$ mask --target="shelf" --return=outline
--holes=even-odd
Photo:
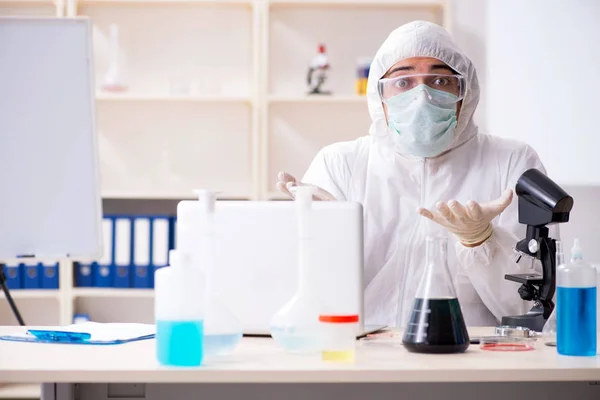
[[[446,0],[270,0],[270,5],[273,6],[326,6],[342,6],[346,7],[351,6],[362,6],[375,7],[379,6],[412,7],[442,7]]]
[[[146,199],[151,200],[185,200],[196,199],[191,189],[190,191],[183,193],[157,194],[158,193],[138,193],[134,194],[115,191],[102,191],[102,199],[121,199],[142,200]],[[217,190],[217,199],[224,200],[246,200],[254,197],[248,193],[231,193],[223,192],[219,193]]]
[[[0,384],[0,399],[37,399],[41,398],[41,388],[40,384]]]
[[[273,192],[268,192],[267,195],[267,199],[270,200],[279,200],[277,201],[284,200],[292,200],[289,196],[285,194],[280,192],[275,191]]]
[[[10,292],[12,298],[15,299],[58,299],[59,295],[58,290],[54,289],[11,289]],[[4,293],[0,292],[0,299],[5,299]]]
[[[154,289],[140,289],[118,288],[73,288],[73,298],[143,298],[152,299],[154,296]]]
[[[366,96],[350,95],[308,95],[304,96],[269,96],[269,103],[315,103],[319,104],[328,103],[334,104],[341,103],[347,103],[366,104],[367,100]]]
[[[42,5],[46,5],[53,6],[55,5],[54,1],[50,0],[0,0],[0,5],[6,5],[4,4],[21,6]]]
[[[154,4],[165,5],[196,5],[219,6],[253,6],[253,0],[80,0],[79,4],[84,5],[121,5],[125,6],[132,5],[150,5]]]
[[[249,97],[237,96],[186,96],[154,95],[143,95],[127,93],[120,94],[116,93],[107,93],[101,92],[96,94],[96,101],[119,101],[142,102],[193,102],[216,103],[248,103],[252,101]]]

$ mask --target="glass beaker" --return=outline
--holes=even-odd
[[[215,256],[214,227],[215,194],[207,190],[195,190],[198,200],[193,207],[178,207],[177,238],[177,246],[183,249],[189,249],[194,254],[206,279],[204,302],[204,353],[207,357],[232,353],[242,338],[243,334],[241,324],[236,316],[228,310],[213,292],[212,281],[212,269],[217,267],[218,260]]]
[[[290,301],[283,306],[273,317],[271,321],[270,332],[274,340],[286,350],[292,352],[304,353],[318,351],[320,343],[319,337],[319,322],[320,306],[315,297],[315,293],[310,293],[311,277],[311,260],[312,254],[310,222],[313,187],[299,186],[294,189],[297,212],[298,230],[298,286],[295,294]]]
[[[412,352],[425,353],[454,353],[463,352],[469,347],[469,337],[450,273],[447,262],[447,239],[442,237],[426,237],[426,263],[425,270],[417,291],[410,319],[406,327],[402,342],[406,349]]]

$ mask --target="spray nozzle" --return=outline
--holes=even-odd
[[[192,264],[193,255],[185,249],[173,249],[169,251],[169,266],[172,267],[179,268],[186,267]]]
[[[216,196],[219,192],[217,192],[205,189],[194,189],[193,191],[202,207],[202,212],[214,212]]]
[[[299,185],[301,186],[296,186],[289,188],[290,192],[294,195],[295,200],[298,204],[298,208],[303,211],[310,210],[315,190],[314,186],[306,185]]]
[[[579,239],[575,238],[574,241],[573,247],[571,249],[571,260],[583,260],[583,253],[582,249],[580,245]]]

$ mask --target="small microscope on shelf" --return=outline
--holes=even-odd
[[[318,53],[313,59],[309,68],[307,77],[308,93],[310,95],[328,95],[332,93],[322,89],[322,87],[327,79],[327,75],[330,68],[329,60],[327,56],[324,44],[319,44]]]
[[[542,274],[525,274],[505,275],[505,279],[523,284],[518,289],[519,296],[524,300],[535,302],[533,306],[525,315],[509,316],[502,317],[501,325],[524,327],[541,332],[546,321],[554,309],[553,299],[556,286],[556,240],[549,237],[548,225],[568,222],[573,205],[573,198],[567,194],[564,190],[539,170],[531,169],[523,173],[517,182],[515,191],[518,197],[518,208],[519,222],[527,226],[526,237],[517,243],[515,248],[517,255],[515,262],[519,262],[523,255],[533,260],[541,260]]]

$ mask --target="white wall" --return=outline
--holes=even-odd
[[[490,100],[486,101],[486,93],[489,88],[487,57],[489,43],[487,39],[488,13],[486,1],[478,0],[452,0],[452,33],[459,46],[470,56],[477,69],[482,91],[482,99],[475,116],[482,131],[489,132],[491,115],[493,111],[489,106]],[[564,187],[569,194],[574,197],[575,203],[570,222],[561,226],[561,238],[565,243],[565,248],[569,249],[575,236],[581,239],[587,259],[593,262],[600,263],[600,236],[597,229],[600,225],[600,185],[569,185]],[[566,153],[567,159],[563,164],[567,171],[578,159],[576,154]],[[580,10],[587,5],[592,4],[591,0],[577,0],[570,2],[562,2],[570,5],[578,5]],[[577,65],[573,64],[573,74],[562,78],[568,81],[576,79]],[[539,23],[547,9],[539,6],[537,17]],[[589,159],[587,167],[600,172],[600,163],[592,164]],[[600,136],[600,132],[587,132],[579,134],[595,135],[596,141]],[[578,85],[585,87],[588,77],[582,77]],[[543,51],[549,52],[554,50],[546,43]],[[493,132],[489,133],[507,136],[506,132]],[[513,87],[515,96],[519,96],[518,87]],[[575,130],[563,133],[570,135],[578,134]],[[573,100],[582,102],[586,101],[584,97]],[[582,60],[586,59],[585,52],[580,55]],[[593,41],[591,37],[587,45],[592,46]],[[506,76],[507,82],[512,82],[511,77]],[[547,164],[550,160],[545,160],[542,155],[542,161]],[[592,97],[593,103],[588,103],[596,105],[597,101]],[[506,6],[510,5],[505,2],[498,2]],[[552,68],[546,65],[539,68]],[[588,138],[579,141],[584,143]],[[600,150],[594,147],[593,152]],[[589,94],[595,96],[596,92]],[[595,69],[597,64],[592,65]]]
[[[597,94],[600,90],[600,80],[594,78],[598,73],[597,65],[600,61],[600,48],[592,43],[600,36],[600,26],[596,18],[600,13],[600,3],[596,0],[527,0],[505,0],[501,2],[487,0],[487,42],[487,126],[503,136],[511,138],[526,138],[544,160],[549,175],[562,184],[585,185],[600,185],[600,168],[593,168],[597,163],[597,150],[600,146],[600,137],[597,133]]]

